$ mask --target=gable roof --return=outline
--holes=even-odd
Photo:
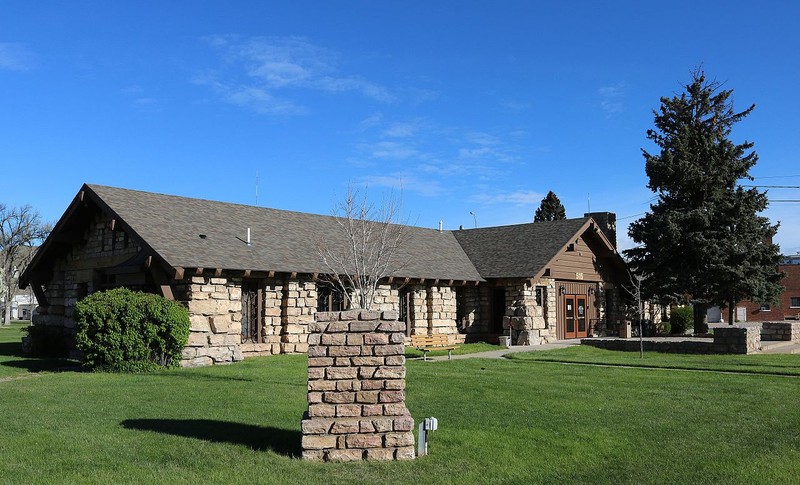
[[[97,185],[85,185],[84,189],[108,212],[122,221],[170,266],[308,273],[325,273],[330,272],[317,255],[317,242],[323,235],[330,247],[347,247],[334,217],[130,190]],[[451,232],[410,226],[405,226],[405,243],[396,252],[397,260],[405,263],[397,277],[482,281],[481,277]],[[245,243],[248,227],[251,233],[251,246]]]
[[[64,237],[73,222],[85,217],[87,203],[102,210],[139,240],[146,250],[169,267],[309,273],[324,274],[330,272],[318,256],[317,243],[324,234],[327,246],[345,248],[347,244],[334,217],[229,203],[87,184],[83,186],[21,278],[20,283],[24,285],[40,263],[46,265],[69,238]],[[452,231],[445,231],[404,225],[404,241],[396,255],[403,265],[392,277],[464,281],[483,281],[489,278],[536,278],[572,239],[585,233],[595,223],[591,217],[574,219]],[[621,259],[601,231],[591,231],[617,259]],[[245,243],[248,227],[251,235],[251,246]]]
[[[454,235],[483,278],[527,278],[536,277],[560,251],[564,249],[571,240],[585,231],[593,221],[591,217],[572,219],[453,231]],[[607,246],[611,248],[610,243],[601,236]]]

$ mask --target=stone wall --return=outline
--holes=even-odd
[[[456,294],[453,287],[447,286],[438,286],[432,285],[427,287],[427,300],[430,334],[447,334],[451,335],[458,334],[456,323]]]
[[[194,276],[185,282],[173,285],[173,290],[176,300],[181,301],[188,309],[191,323],[189,339],[183,351],[182,365],[191,367],[238,361],[243,359],[239,346],[241,342],[241,278]]]
[[[286,289],[282,303],[281,353],[305,353],[308,348],[307,340],[308,336],[308,327],[314,320],[317,304],[317,294],[316,283],[308,277],[299,277],[295,279],[288,278],[285,284]]]
[[[489,336],[488,317],[483,316],[482,308],[489,305],[488,293],[481,291],[480,287],[476,285],[459,287],[456,291],[461,300],[463,307],[463,316],[462,321],[456,323],[460,326],[460,330],[464,335],[465,341],[470,342],[487,341]]]
[[[768,321],[762,323],[761,336],[761,341],[789,341],[797,343],[800,343],[800,322],[778,321]]]
[[[714,338],[696,338],[668,337],[646,338],[642,340],[644,350],[671,353],[714,354],[752,354],[761,351],[761,329],[759,324],[746,324],[740,325],[714,328]],[[582,344],[610,350],[639,351],[641,341],[637,338],[587,338],[580,340]]]
[[[513,332],[513,345],[538,345],[555,339],[555,280],[544,280],[533,286],[529,280],[513,280],[506,285],[506,298],[507,306],[504,327],[510,328]],[[536,303],[536,287],[541,288],[542,294],[541,304]],[[549,291],[551,282],[553,291]],[[553,315],[549,315],[551,308]],[[552,304],[549,300],[552,296]]]
[[[103,276],[98,270],[118,265],[136,256],[142,249],[130,236],[120,229],[111,230],[111,218],[97,213],[89,223],[78,243],[72,245],[67,252],[53,263],[51,279],[41,282],[48,303],[40,302],[37,313],[33,317],[32,324],[44,328],[56,338],[63,339],[65,349],[70,350],[73,357],[80,357],[74,350],[75,323],[73,318],[74,306],[78,300],[95,291],[120,284],[135,288],[147,289],[143,278],[124,274]]]
[[[390,460],[414,459],[414,421],[405,405],[405,323],[397,321],[397,313],[357,310],[341,312],[322,312],[315,314],[316,322],[310,325],[308,371],[308,410],[302,421],[302,446],[304,459],[321,461]]]
[[[761,325],[755,324],[744,324],[724,327],[718,327],[714,329],[714,353],[748,354],[755,353],[761,351]]]

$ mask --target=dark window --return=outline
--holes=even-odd
[[[346,304],[344,296],[340,289],[328,284],[318,285],[317,311],[326,312],[342,311],[346,309]]]
[[[506,303],[505,288],[493,288],[491,291],[491,299],[490,303],[491,307],[491,330],[493,333],[502,334],[504,330],[503,327],[503,321],[506,314]]]
[[[770,305],[768,304],[761,304],[760,308],[758,309],[761,311],[770,311],[771,309]]]
[[[535,301],[537,306],[543,306],[543,300],[544,288],[540,286],[536,286],[538,287],[535,287]]]
[[[399,289],[399,305],[398,320],[406,323],[406,335],[410,335],[412,326],[412,315],[413,295],[412,291],[406,288]]]
[[[790,307],[795,308],[799,308],[800,306],[800,297],[791,297],[790,300]]]
[[[242,285],[242,296],[241,300],[242,306],[241,331],[241,339],[242,343],[252,342],[253,343],[260,343],[260,337],[262,326],[262,322],[260,316],[262,291],[257,282],[249,281],[245,281]]]
[[[455,287],[456,297],[456,317],[457,327],[459,331],[463,332],[467,325],[467,309],[466,294],[465,290],[461,287]]]

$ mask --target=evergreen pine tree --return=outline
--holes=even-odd
[[[549,191],[547,195],[541,200],[540,207],[535,211],[534,222],[540,222],[558,220],[565,220],[566,216],[565,209],[557,196],[553,191]]]
[[[729,138],[733,125],[751,113],[754,105],[739,113],[734,112],[730,90],[722,90],[719,83],[706,81],[704,73],[698,70],[692,73],[692,81],[679,96],[661,98],[661,107],[655,114],[655,129],[647,130],[647,137],[661,149],[657,155],[643,150],[650,189],[658,195],[650,211],[630,226],[628,235],[641,246],[625,251],[633,267],[646,278],[645,296],[665,301],[679,301],[686,298],[695,306],[695,332],[707,332],[706,310],[709,305],[729,306],[729,316],[738,300],[773,301],[779,293],[781,275],[777,271],[779,248],[771,242],[778,228],[760,214],[768,205],[767,195],[756,188],[743,188],[739,180],[752,180],[749,172],[758,160],[751,141],[735,145]]]

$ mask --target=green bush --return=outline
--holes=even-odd
[[[673,308],[671,313],[669,322],[671,327],[670,332],[672,334],[676,334],[680,335],[692,330],[694,323],[694,315],[693,308],[690,306]]]
[[[85,355],[85,365],[96,370],[139,372],[149,371],[162,367],[171,367],[179,365],[182,351],[188,339],[190,325],[188,311],[181,305],[157,295],[136,292],[122,288],[92,294],[77,303],[75,309],[75,319],[77,327],[76,345]]]

